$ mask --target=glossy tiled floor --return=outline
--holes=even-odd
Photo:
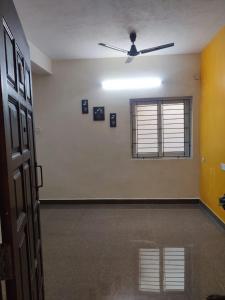
[[[171,206],[123,205],[108,205],[62,206],[45,206],[41,209],[45,272],[46,300],[145,300],[149,299],[194,300],[200,300],[213,293],[225,294],[225,232],[208,215],[197,206]]]

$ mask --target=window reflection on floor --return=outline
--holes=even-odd
[[[147,292],[160,292],[160,249],[139,249],[139,290]]]
[[[165,292],[183,292],[185,289],[185,248],[171,248],[167,247],[162,249],[157,248],[139,249],[139,290],[145,292],[152,292],[156,293]]]

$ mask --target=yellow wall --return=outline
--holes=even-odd
[[[225,212],[222,208],[218,206],[218,198],[224,194],[225,194],[225,171],[221,171],[220,164],[225,162],[225,26],[215,37],[202,52],[201,59],[202,92],[201,102],[200,125],[201,172],[201,199],[217,216],[225,222]]]

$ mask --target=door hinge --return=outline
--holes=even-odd
[[[9,280],[13,278],[13,270],[12,263],[11,248],[9,245],[5,244],[0,244],[0,280]]]

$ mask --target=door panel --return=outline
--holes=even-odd
[[[3,235],[3,243],[9,244],[11,247],[13,267],[13,278],[6,281],[6,285],[8,300],[44,300],[43,275],[40,225],[40,216],[37,183],[35,142],[34,135],[31,79],[29,49],[22,29],[13,4],[13,0],[2,0],[0,3],[1,24],[0,22],[0,70],[1,74],[0,101],[0,136],[1,140],[0,149],[0,182],[1,202],[0,206]]]
[[[10,124],[11,142],[11,148],[12,154],[19,153],[20,151],[21,146],[20,143],[20,138],[19,117],[18,106],[10,101],[9,102],[9,108]]]
[[[21,173],[20,169],[19,169],[14,172],[13,180],[14,186],[14,193],[13,197],[15,204],[16,210],[17,222],[17,224],[20,218],[20,216],[24,211],[25,205],[24,200],[23,185]]]
[[[14,41],[12,36],[10,32],[5,28],[4,32],[5,44],[5,49],[6,61],[7,77],[10,82],[15,86],[16,81],[15,64],[15,56],[14,45]]]
[[[30,75],[30,71],[28,67],[26,67],[25,76],[25,84],[26,92],[27,100],[31,103],[32,98],[31,93],[31,82]]]
[[[17,46],[17,65],[18,81],[20,95],[21,94],[24,98],[25,94],[25,79],[24,75],[25,77],[24,70],[24,60],[22,56],[21,52],[18,48]]]
[[[27,119],[26,112],[22,109],[20,110],[21,124],[22,135],[23,145],[23,151],[27,149],[28,149],[28,136],[27,123]]]
[[[19,245],[19,253],[21,268],[22,289],[23,298],[24,300],[28,300],[31,299],[30,296],[30,290],[27,286],[29,282],[29,264],[27,260],[24,260],[24,257],[28,258],[29,254],[28,252],[29,246],[26,234],[23,233],[21,239],[21,241]]]

